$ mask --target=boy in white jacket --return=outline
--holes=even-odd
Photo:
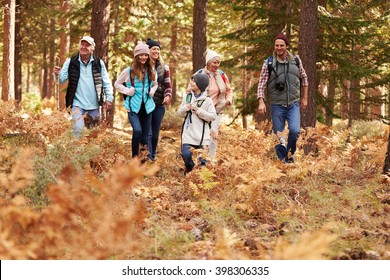
[[[185,174],[191,171],[195,165],[194,161],[192,159],[192,153],[190,148],[201,149],[209,144],[210,140],[210,130],[211,122],[215,120],[217,116],[215,108],[212,99],[207,96],[206,90],[209,84],[209,77],[205,74],[199,73],[192,76],[190,84],[191,92],[186,94],[183,99],[178,111],[179,116],[185,118],[184,120],[182,132],[182,156],[185,166]],[[204,159],[200,158],[200,162],[204,165],[206,161]]]

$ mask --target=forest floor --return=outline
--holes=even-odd
[[[171,108],[164,119],[165,125],[161,132],[157,161],[142,164],[136,159],[131,159],[131,130],[122,111],[115,116],[122,122],[109,129],[104,126],[88,131],[82,139],[76,141],[72,136],[72,125],[64,112],[53,112],[34,114],[15,110],[11,104],[3,103],[0,110],[0,188],[1,228],[0,259],[302,259],[390,259],[390,178],[382,173],[387,144],[388,127],[378,122],[364,123],[351,132],[350,143],[346,141],[350,132],[347,128],[337,130],[318,124],[316,128],[301,133],[295,164],[284,164],[277,160],[273,149],[275,137],[260,130],[245,130],[234,124],[221,126],[217,161],[183,176],[183,164],[180,154],[180,119],[175,118],[175,109]],[[371,133],[375,128],[379,133]]]

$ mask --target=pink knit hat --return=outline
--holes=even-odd
[[[136,46],[134,50],[134,57],[136,57],[136,56],[141,54],[144,53],[149,55],[150,53],[149,46],[143,42],[142,41],[138,41]]]

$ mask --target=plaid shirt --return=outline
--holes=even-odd
[[[170,71],[168,67],[165,67],[165,73],[164,82],[165,92],[165,96],[172,96],[171,80],[170,77]]]
[[[265,99],[265,93],[267,86],[268,77],[268,73],[267,60],[265,60],[261,70],[257,91],[257,99],[261,98]],[[297,57],[299,61],[299,71],[302,82],[301,86],[308,86],[308,82],[307,75],[302,65],[302,60],[298,57]]]

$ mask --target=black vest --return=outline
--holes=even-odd
[[[66,94],[66,107],[72,107],[73,102],[77,88],[78,83],[80,75],[80,69],[79,54],[72,56],[69,64],[68,73],[68,77],[69,81]],[[95,87],[96,92],[98,96],[98,100],[100,101],[101,94],[103,90],[101,72],[101,68],[100,59],[92,55],[93,59],[92,64],[92,70]]]
[[[156,106],[162,106],[163,101],[165,96],[164,97],[165,91],[164,81],[165,77],[165,68],[163,64],[162,65],[158,59],[156,62],[156,67],[155,67],[157,74],[157,79],[158,87],[153,97],[154,103],[155,101]]]

